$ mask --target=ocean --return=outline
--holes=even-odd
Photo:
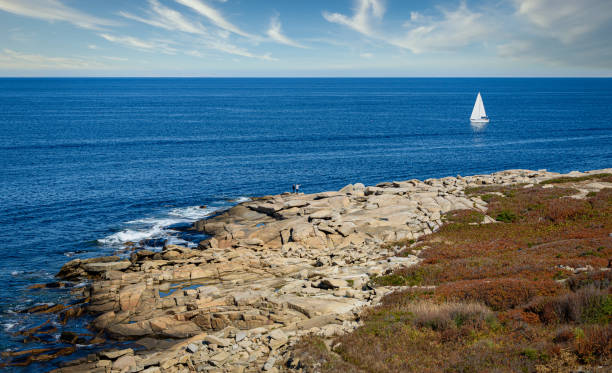
[[[166,242],[194,245],[204,237],[169,229],[185,225],[253,196],[289,191],[296,182],[305,193],[335,190],[355,181],[370,185],[385,181],[476,174],[514,168],[541,169],[562,172],[612,167],[612,79],[499,79],[495,78],[349,79],[113,79],[68,78],[64,79],[0,79],[0,283],[0,351],[60,346],[57,320],[50,318],[48,340],[24,342],[20,331],[47,322],[49,315],[26,315],[18,311],[38,304],[70,301],[70,289],[31,290],[29,285],[51,281],[66,260],[111,254],[129,242],[139,242],[156,249]],[[469,116],[479,90],[491,122],[480,130],[470,126]],[[83,332],[86,319],[69,322],[66,329]],[[12,370],[38,371],[50,368],[58,361]]]

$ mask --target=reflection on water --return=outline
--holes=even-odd
[[[487,126],[488,123],[476,123],[470,122],[473,134],[473,146],[482,146],[485,142],[485,130]]]
[[[489,123],[480,123],[470,122],[472,129],[475,132],[481,132],[485,130],[488,124]]]

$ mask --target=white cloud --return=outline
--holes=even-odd
[[[371,22],[372,18],[381,20],[384,15],[386,9],[382,0],[357,0],[357,5],[354,13],[352,17],[347,16],[339,13],[335,13],[323,12],[323,16],[327,21],[347,26],[362,34],[369,36],[373,36],[374,32],[371,27]]]
[[[385,12],[384,4],[379,0],[359,0],[358,5],[352,17],[336,13],[324,13],[323,15],[327,21],[344,25],[362,34],[391,45],[417,53],[452,50],[464,47],[471,44],[485,41],[494,28],[482,14],[473,12],[468,9],[465,2],[461,2],[457,10],[450,10],[440,7],[441,17],[427,17],[417,12],[410,12],[410,20],[404,24],[408,31],[387,32],[375,31],[370,24],[373,17],[381,20]]]
[[[258,55],[250,52],[246,49],[239,47],[221,40],[210,40],[205,43],[205,46],[213,49],[219,51],[230,54],[246,57],[253,58],[270,61],[279,61],[275,58],[271,57],[271,54]]]
[[[307,48],[307,47],[289,38],[282,33],[282,26],[278,15],[273,16],[270,22],[270,26],[266,33],[269,38],[281,44],[299,48]]]
[[[108,41],[119,44],[129,47],[144,51],[155,52],[160,52],[166,54],[176,54],[177,50],[169,46],[171,42],[159,40],[151,40],[147,41],[135,37],[127,36],[119,36],[102,33],[98,35]]]
[[[4,49],[0,55],[0,68],[13,69],[80,69],[103,68],[106,66],[96,61],[81,58],[61,57],[53,57],[36,54],[29,54],[16,51],[9,49]]]
[[[367,59],[371,59],[375,56],[373,54],[368,52],[365,52],[360,54],[360,57]]]
[[[113,56],[102,56],[106,59],[113,61],[124,62],[129,60],[129,59],[121,57]]]
[[[612,0],[590,0],[572,1],[550,0],[513,0],[516,10],[513,21],[513,26],[516,31],[513,35],[512,40],[499,45],[497,49],[500,56],[511,58],[524,62],[535,61],[553,66],[592,67],[609,70],[612,65],[612,50],[610,46],[610,35],[612,35]]]
[[[211,49],[225,53],[245,57],[269,60],[275,60],[268,55],[260,55],[249,52],[247,49],[236,46],[227,41],[233,31],[223,28],[218,29],[211,35],[201,24],[190,21],[182,14],[175,10],[164,6],[157,0],[149,0],[150,8],[147,18],[142,17],[125,12],[118,13],[127,18],[153,26],[173,31],[180,31],[198,36],[190,45],[190,49],[195,45],[200,45],[204,48]],[[165,43],[161,43],[153,41],[146,41],[128,36],[120,37],[114,36],[107,34],[103,34],[102,37],[108,40],[130,47],[142,50],[153,51],[160,51],[167,54],[175,54],[177,50],[168,46],[171,42]],[[187,55],[197,57],[203,57],[202,52],[192,49],[181,52]],[[179,3],[183,0],[177,0]]]
[[[23,16],[50,21],[63,21],[71,23],[81,28],[97,30],[103,29],[103,26],[113,26],[114,22],[89,15],[85,13],[65,5],[58,0],[0,0],[0,10]]]
[[[248,33],[242,30],[224,18],[220,12],[214,8],[206,4],[200,0],[174,0],[178,3],[190,8],[208,19],[215,25],[218,27],[238,35],[249,38],[256,38],[255,36]]]
[[[416,53],[444,51],[462,48],[468,45],[484,42],[491,33],[495,31],[495,26],[491,24],[483,14],[474,12],[468,9],[463,1],[455,11],[441,8],[442,18],[430,18],[414,12],[411,13],[411,20],[404,25],[409,29],[406,34],[400,37],[391,37],[388,41],[394,45]]]
[[[533,24],[547,32],[549,36],[556,38],[565,43],[571,43],[588,34],[594,32],[603,27],[609,26],[612,21],[612,1],[608,0],[589,0],[571,1],[549,0],[514,0],[517,9],[517,13],[527,19]]]
[[[124,11],[119,12],[120,15],[126,18],[168,30],[173,30],[202,35],[206,34],[206,29],[201,24],[192,22],[187,19],[179,12],[162,5],[158,0],[149,0],[150,7],[149,18],[140,17]]]

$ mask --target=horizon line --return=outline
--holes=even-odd
[[[85,75],[64,76],[60,75],[56,76],[43,75],[21,76],[0,76],[0,79],[97,79],[611,79],[612,75],[592,76],[593,75],[559,76],[532,76],[528,75],[524,76],[431,76],[324,76],[326,75],[318,76],[203,76],[199,75],[187,76],[174,76],[170,75],[166,76],[146,75],[124,76],[107,76]]]

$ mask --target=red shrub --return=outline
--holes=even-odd
[[[525,311],[537,314],[542,322],[549,324],[558,323],[610,323],[612,298],[606,290],[602,290],[591,287],[589,287],[576,291],[578,292],[549,297],[543,297],[535,300],[526,306]]]
[[[576,336],[574,344],[574,350],[582,362],[587,363],[604,358],[604,359],[612,357],[612,324],[602,326],[596,325],[588,327],[584,330],[584,336]]]
[[[543,215],[549,220],[553,222],[558,222],[579,217],[591,212],[591,207],[589,203],[585,201],[572,198],[560,198],[558,199],[550,200],[543,203]]]
[[[560,285],[553,281],[531,281],[523,279],[511,278],[498,278],[496,279],[491,279],[460,281],[440,285],[436,290],[436,295],[448,299],[464,301],[473,301],[482,302],[497,311],[507,310],[526,303],[537,296],[559,294],[563,289]]]

